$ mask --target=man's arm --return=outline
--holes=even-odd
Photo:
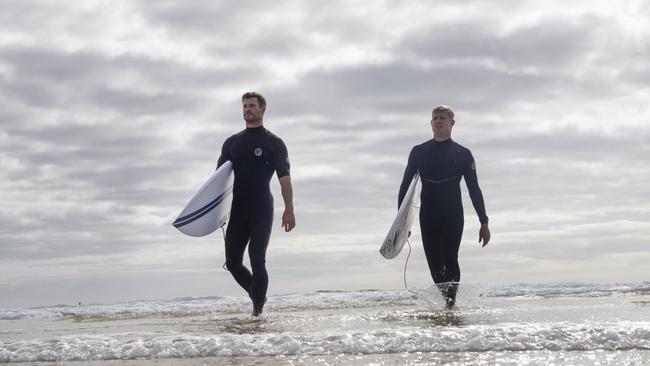
[[[472,203],[481,223],[481,227],[479,231],[479,243],[483,242],[483,248],[487,245],[491,236],[488,224],[488,216],[487,218],[482,192],[478,184],[475,161],[470,151],[469,154],[469,160],[466,168],[464,172],[464,177]]]
[[[224,141],[224,142],[222,146],[221,153],[219,157],[216,170],[217,169],[224,163],[228,160],[231,160],[229,152],[229,148],[231,139],[229,138]]]
[[[287,175],[279,178],[279,182],[281,187],[281,191],[283,198],[285,206],[284,212],[282,216],[282,225],[287,233],[295,227],[295,218],[293,204],[293,192],[290,175]]]
[[[417,167],[415,161],[415,154],[416,156],[415,148],[413,148],[410,153],[403,177],[403,178],[398,195],[398,209],[400,207],[404,197],[410,185],[414,175],[417,171]]]
[[[295,227],[295,220],[293,204],[293,192],[290,175],[290,164],[288,156],[288,151],[283,141],[278,138],[274,150],[274,162],[277,176],[281,187],[281,191],[285,205],[285,209],[282,218],[282,225],[287,233]]]

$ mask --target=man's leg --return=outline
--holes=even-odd
[[[420,214],[420,223],[421,233],[425,254],[432,279],[438,286],[444,297],[446,293],[441,287],[446,281],[446,277],[444,255],[443,237],[444,233],[441,223],[426,211],[421,209]]]
[[[252,223],[251,228],[251,238],[249,246],[249,256],[252,272],[252,278],[250,290],[251,298],[254,306],[253,315],[257,315],[261,314],[266,299],[266,295],[268,287],[268,274],[265,265],[265,257],[271,234],[273,221],[273,206],[264,210],[259,211]]]
[[[464,225],[464,221],[462,212],[454,218],[449,218],[444,226],[444,239],[445,254],[444,258],[445,274],[445,282],[447,282],[446,297],[446,303],[448,308],[454,308],[456,296],[460,279],[460,269],[458,261],[458,256]]]
[[[250,237],[248,224],[243,218],[233,215],[230,220],[226,232],[225,245],[226,267],[231,273],[238,284],[250,295],[252,276],[250,272],[243,264],[243,257],[245,249]]]

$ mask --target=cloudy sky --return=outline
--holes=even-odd
[[[184,236],[170,225],[189,198],[214,169],[223,140],[242,129],[240,95],[254,89],[268,98],[265,126],[284,139],[289,148],[298,228],[287,234],[280,230],[282,201],[277,180],[271,182],[276,198],[276,224],[267,256],[271,295],[325,289],[401,288],[406,251],[393,261],[384,260],[377,252],[396,211],[397,190],[410,148],[431,138],[430,111],[437,104],[452,105],[457,115],[453,138],[473,151],[494,239],[486,249],[477,245],[478,221],[463,183],[466,222],[460,258],[464,282],[478,286],[525,282],[633,282],[649,280],[650,191],[650,5],[643,1],[324,1],[278,0],[271,6],[251,1],[47,1],[3,0],[0,15],[0,277],[0,307],[10,307],[217,295],[243,295],[224,269],[223,237],[220,231],[202,239]],[[431,283],[416,229],[408,275],[410,286],[425,287]]]

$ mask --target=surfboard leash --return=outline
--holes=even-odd
[[[418,295],[417,293],[413,291],[408,288],[407,281],[406,277],[407,269],[408,264],[411,253],[411,247],[410,242],[407,237],[407,242],[409,249],[409,251],[406,260],[404,270],[404,274],[403,274],[405,289],[409,292],[413,294]]]
[[[221,227],[223,235],[224,240],[224,244],[226,240],[226,235],[224,227],[226,225],[222,225]],[[227,266],[226,268],[226,263],[225,261],[222,267],[224,270],[228,271]]]

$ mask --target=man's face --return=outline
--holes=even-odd
[[[433,131],[436,136],[446,136],[451,135],[451,129],[454,124],[454,120],[450,118],[449,114],[445,112],[433,112],[432,115],[431,126],[432,124]]]
[[[244,120],[248,123],[255,124],[261,121],[266,108],[260,108],[257,98],[247,98],[249,99],[244,99],[243,104],[243,114]]]

